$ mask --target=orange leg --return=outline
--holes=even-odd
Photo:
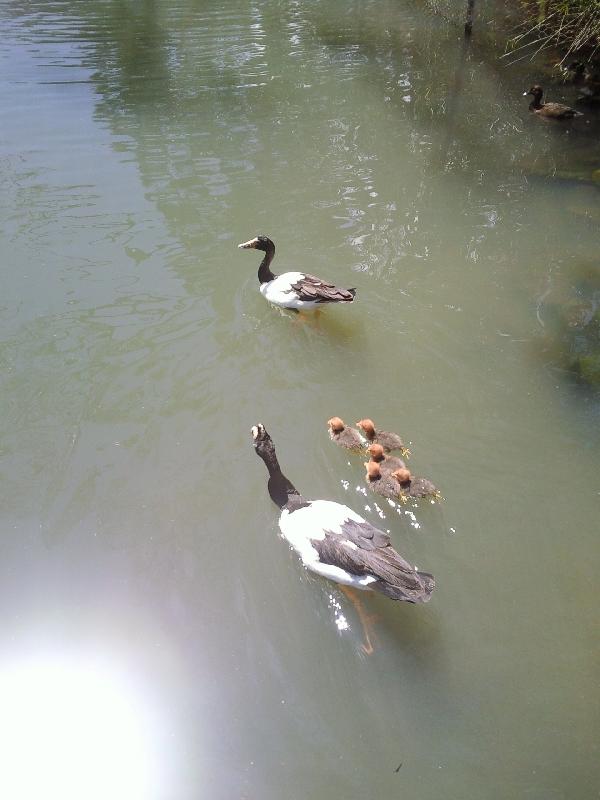
[[[358,591],[344,585],[339,585],[345,595],[350,599],[356,610],[362,626],[365,641],[361,646],[366,655],[370,655],[375,651],[371,642],[370,633],[371,624],[375,618],[367,614],[359,597]]]
[[[311,312],[296,311],[298,312],[294,315],[294,322],[297,324],[306,324],[316,329],[320,327],[320,319],[321,309],[316,310]]]

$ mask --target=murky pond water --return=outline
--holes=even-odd
[[[571,276],[598,267],[600,190],[560,176],[575,159],[597,160],[599,120],[590,113],[563,127],[530,117],[522,91],[538,78],[530,62],[497,62],[475,36],[470,54],[461,53],[460,27],[409,2],[129,2],[33,2],[2,5],[0,140],[2,284],[0,307],[3,412],[0,419],[2,538],[0,571],[3,708],[0,739],[13,767],[0,776],[3,797],[190,799],[370,797],[567,799],[596,797],[599,776],[596,623],[600,476],[598,395],[576,381],[555,354],[549,309],[578,293]],[[399,552],[438,578],[431,604],[419,608],[369,596],[367,608],[376,618],[376,652],[365,657],[357,614],[336,586],[307,574],[277,534],[277,510],[267,495],[265,470],[250,446],[250,426],[263,421],[275,440],[283,469],[305,495],[343,501],[390,531]],[[444,501],[396,510],[358,492],[364,468],[329,443],[324,422],[335,413],[352,422],[367,415],[411,441],[413,470],[440,486]],[[257,290],[258,255],[235,247],[260,231],[277,242],[276,270],[305,269],[358,289],[353,307],[328,309],[316,327],[269,308]],[[554,99],[575,100],[572,86],[555,87]]]

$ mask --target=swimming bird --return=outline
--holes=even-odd
[[[332,417],[327,423],[331,440],[343,448],[354,451],[364,451],[366,445],[366,441],[359,431],[351,427],[345,425],[342,419],[338,417]]]
[[[383,448],[385,452],[390,452],[394,450],[400,450],[404,456],[410,455],[410,451],[405,446],[400,436],[396,433],[384,431],[376,429],[372,420],[367,418],[356,423],[358,427],[370,443],[380,444]]]
[[[265,255],[259,267],[258,274],[261,294],[270,302],[278,306],[298,311],[303,310],[313,310],[319,308],[324,304],[353,302],[356,288],[347,289],[338,287],[310,274],[301,272],[287,272],[277,276],[269,269],[275,253],[275,246],[271,239],[263,235],[259,235],[254,238],[237,246],[243,249],[255,249],[263,251]]]
[[[428,497],[432,499],[438,499],[440,494],[436,487],[427,479],[413,476],[407,468],[400,468],[388,473],[382,473],[379,462],[371,460],[365,464],[367,472],[365,478],[367,484],[371,490],[380,495],[389,499],[396,499],[405,502],[409,498],[419,498]]]
[[[391,474],[394,470],[406,468],[406,464],[402,459],[395,456],[386,455],[383,448],[380,444],[372,444],[367,449],[372,461],[378,464],[381,471],[386,476]]]
[[[261,423],[252,427],[253,444],[257,454],[264,462],[269,474],[268,489],[271,498],[281,510],[279,525],[282,535],[298,554],[306,568],[341,585],[362,590],[374,590],[392,599],[424,604],[429,600],[435,585],[434,577],[413,567],[392,548],[389,535],[375,527],[348,507],[334,501],[305,499],[282,473],[271,437]]]
[[[577,116],[581,116],[581,112],[563,104],[554,102],[546,103],[542,103],[543,89],[540,85],[533,85],[528,92],[524,92],[522,96],[533,95],[533,99],[529,106],[529,110],[541,116],[553,119],[569,119]]]
[[[377,461],[371,460],[364,464],[366,469],[365,480],[368,486],[373,492],[389,499],[398,499],[400,492],[400,485],[394,476],[390,473],[383,475],[380,465]]]
[[[413,476],[409,470],[405,468],[396,470],[392,473],[392,477],[397,481],[400,489],[400,499],[406,499],[410,497],[415,499],[427,497],[438,500],[441,496],[439,491],[432,482],[425,478],[421,477]]]

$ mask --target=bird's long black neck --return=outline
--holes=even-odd
[[[267,452],[259,452],[269,472],[268,490],[272,500],[281,509],[286,508],[293,510],[306,504],[305,500],[289,480],[283,474],[279,465],[274,449],[272,448]]]
[[[275,247],[273,243],[269,241],[265,253],[265,255],[260,265],[258,272],[258,279],[261,284],[274,280],[276,276],[270,269],[270,265],[275,253]]]

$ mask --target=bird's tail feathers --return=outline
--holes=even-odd
[[[430,599],[435,586],[435,581],[434,576],[428,573],[417,571],[421,586],[418,588],[394,585],[383,580],[378,581],[370,585],[370,588],[374,589],[392,600],[396,600],[414,603],[427,603]]]

